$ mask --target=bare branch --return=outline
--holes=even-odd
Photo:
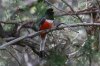
[[[90,11],[84,12],[86,11],[82,12],[78,11],[75,13],[71,13],[59,14],[58,14],[54,16],[60,17],[60,16],[73,15],[87,15],[91,13],[98,12],[99,14],[99,11],[97,10],[95,11]]]
[[[71,10],[74,14],[75,13],[74,9],[64,0],[61,1],[66,4]],[[76,15],[81,22],[83,22],[81,18],[76,14]]]
[[[4,48],[17,42],[26,38],[30,37],[34,37],[38,36],[41,32],[46,32],[47,33],[51,32],[55,30],[61,30],[68,27],[72,27],[85,26],[100,26],[100,23],[79,23],[75,24],[69,24],[65,26],[56,28],[54,28],[46,30],[39,31],[35,33],[33,33],[26,35],[22,36],[11,41],[7,43],[1,45],[0,48],[0,49],[4,49]]]
[[[29,20],[21,21],[14,20],[8,21],[0,21],[0,23],[9,24],[18,24],[22,23],[26,24],[24,23],[35,22],[37,20],[35,19],[31,20]]]

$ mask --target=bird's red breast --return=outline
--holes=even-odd
[[[41,25],[39,30],[43,30],[50,29],[53,27],[53,21],[51,20],[45,20],[45,22]],[[45,32],[41,32],[41,37],[44,38],[45,38],[46,33]]]

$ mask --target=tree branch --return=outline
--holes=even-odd
[[[71,10],[74,14],[75,13],[74,9],[64,0],[60,0],[67,5]],[[83,22],[81,18],[80,19],[79,15],[76,14],[77,18],[82,22]]]
[[[13,40],[8,42],[9,43],[2,44],[0,47],[0,49],[6,49],[4,48],[15,43],[29,37],[34,37],[38,36],[41,32],[46,32],[47,33],[51,32],[55,30],[61,30],[68,27],[72,27],[85,26],[100,26],[100,23],[79,23],[75,24],[67,24],[66,26],[54,28],[46,30],[39,31],[35,33],[34,32],[30,34],[19,37]]]

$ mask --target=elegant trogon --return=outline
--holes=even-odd
[[[39,30],[38,28],[39,31],[43,30],[50,29],[53,27],[54,27],[54,22],[53,24],[54,18],[54,13],[52,8],[50,8],[46,10],[45,15],[40,21],[39,26]],[[43,56],[44,54],[45,46],[46,38],[47,36],[45,32],[41,32],[40,35],[41,40],[40,47],[40,55]]]

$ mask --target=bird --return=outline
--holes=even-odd
[[[48,30],[46,29],[56,28],[63,24],[65,24],[58,21],[57,22],[54,18],[54,12],[53,8],[49,8],[45,11],[45,15],[44,13],[43,17],[41,17],[41,18],[37,20],[36,24],[33,25],[33,30],[35,31]],[[47,37],[47,36],[46,32],[42,31],[44,32],[40,32],[40,36],[41,40],[39,50],[39,57],[43,58],[46,54],[45,51],[45,45]]]
[[[39,27],[39,31],[53,28],[54,26],[54,13],[53,8],[48,8],[45,13],[45,15],[40,21]],[[40,36],[41,40],[40,47],[39,52],[40,50],[40,55],[42,58],[45,54],[45,45],[47,36],[46,32],[40,32]]]

